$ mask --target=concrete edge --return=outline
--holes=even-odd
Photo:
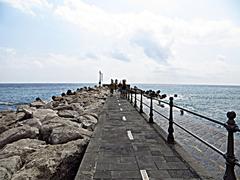
[[[172,144],[169,144],[172,149],[181,157],[182,157],[182,161],[183,159],[195,173],[196,172],[202,180],[215,180],[215,178],[210,175],[210,172],[209,172],[202,166],[194,160],[184,148],[175,140],[175,143],[171,145]],[[160,127],[160,126],[155,123],[149,125],[153,127],[153,128],[163,139],[167,144],[167,136],[168,136],[167,132]],[[139,107],[135,108],[142,117],[148,122],[149,117],[148,116],[147,114],[143,113],[139,113]]]
[[[99,156],[99,148],[98,143],[95,142],[101,137],[98,137],[99,133],[101,130],[101,125],[104,120],[105,119],[107,114],[105,113],[104,112],[106,101],[99,114],[98,122],[94,129],[92,137],[91,137],[88,145],[84,154],[81,162],[77,173],[74,179],[75,180],[93,180],[94,172],[95,174],[97,164],[97,160]],[[92,146],[95,144],[97,144],[97,146]]]

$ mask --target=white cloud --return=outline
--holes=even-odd
[[[240,28],[236,26],[229,20],[221,21],[217,21],[202,19],[195,19],[187,21],[179,18],[171,18],[150,12],[146,10],[141,12],[131,13],[120,13],[116,14],[104,11],[96,6],[87,4],[82,1],[70,0],[65,0],[63,4],[58,6],[55,11],[55,14],[67,21],[75,24],[87,29],[88,31],[101,34],[107,37],[122,38],[127,38],[139,31],[145,31],[156,35],[156,41],[161,40],[161,42],[167,43],[172,40],[180,41],[186,43],[200,43],[207,44],[212,43],[216,44],[221,43],[225,43],[240,42],[236,38],[240,33]]]
[[[104,72],[109,74],[104,77],[114,78],[111,76],[121,77],[140,82],[153,82],[170,83],[169,80],[173,83],[186,82],[194,83],[194,81],[202,82],[208,81],[210,77],[217,79],[223,79],[227,82],[230,76],[237,77],[237,71],[231,72],[231,68],[237,65],[228,61],[231,61],[228,48],[240,48],[240,27],[236,25],[229,19],[221,20],[211,20],[203,18],[195,18],[188,20],[177,17],[173,17],[161,15],[154,10],[154,5],[153,0],[145,10],[139,11],[116,13],[107,11],[95,5],[86,3],[86,1],[74,0],[66,0],[62,3],[54,5],[45,0],[10,0],[9,2],[12,6],[32,15],[38,15],[34,8],[52,9],[52,14],[64,22],[74,24],[76,28],[83,29],[86,35],[85,39],[90,39],[86,49],[81,55],[76,55],[68,56],[65,54],[58,54],[54,53],[39,57],[24,57],[20,62],[28,67],[32,66],[37,68],[48,69],[52,68],[54,73],[63,78],[60,72],[67,72],[72,76],[74,76],[73,72],[79,76],[89,74],[96,72],[100,69]],[[161,1],[157,3],[163,7],[173,7],[178,10],[175,0],[171,0],[171,2]],[[136,4],[136,0],[130,0],[130,3]],[[146,4],[146,1],[140,0],[140,4]],[[234,82],[240,82],[235,77]],[[90,80],[94,79],[92,74]],[[172,82],[175,78],[176,82]]]
[[[11,56],[14,56],[16,54],[16,50],[13,48],[4,47],[0,47],[0,56],[2,59],[5,55],[5,57]]]
[[[4,0],[2,1],[11,5],[11,6],[18,9],[27,14],[31,14],[31,15],[35,16],[37,15],[35,11],[41,9],[48,9],[52,8],[52,5],[46,0]]]

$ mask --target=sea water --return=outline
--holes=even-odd
[[[33,101],[36,97],[40,97],[43,100],[50,101],[52,96],[62,95],[60,94],[63,92],[65,92],[70,89],[71,90],[75,90],[78,88],[86,87],[95,85],[92,83],[58,83],[60,84],[52,83],[29,83],[23,84],[17,83],[19,84],[0,84],[0,110],[15,110],[17,105],[29,103]]]
[[[237,114],[236,122],[237,120],[240,124],[240,86],[231,86],[209,85],[177,85],[155,84],[135,84],[138,88],[146,90],[152,89],[153,90],[159,90],[162,92],[159,94],[167,94],[168,97],[163,101],[169,102],[169,97],[177,94],[177,96],[174,100],[174,104],[187,109],[195,112],[209,117],[222,122],[226,122],[227,120],[226,113],[229,111],[235,111]]]
[[[146,90],[152,89],[153,90],[160,90],[162,94],[167,94],[168,97],[164,100],[168,102],[168,98],[177,94],[177,96],[174,100],[174,104],[185,108],[190,110],[223,122],[226,122],[227,119],[226,114],[229,111],[235,111],[237,114],[236,122],[237,120],[240,124],[240,118],[237,117],[240,116],[240,86],[233,86],[199,85],[178,85],[156,84],[134,84],[131,86],[136,86],[139,88]],[[61,83],[57,84],[49,83],[45,84],[41,83],[35,83],[33,84],[0,84],[0,110],[15,109],[18,104],[22,104],[32,102],[36,97],[40,97],[41,99],[49,101],[53,95],[59,95],[63,92],[66,92],[68,89],[75,90],[82,87],[89,86],[93,86],[96,84],[90,83]]]

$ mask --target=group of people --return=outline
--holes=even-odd
[[[122,98],[126,98],[127,96],[128,84],[127,86],[126,81],[124,78],[124,81],[123,79],[121,83],[121,80],[119,84],[117,79],[114,83],[113,79],[111,79],[110,90],[110,91],[112,95],[114,91],[117,92],[117,91],[120,92],[120,97]]]

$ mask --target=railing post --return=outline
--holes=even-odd
[[[140,111],[138,112],[143,113],[143,104],[142,106],[143,102],[142,103],[143,98],[142,100],[143,95],[143,91],[141,90],[140,104]]]
[[[130,103],[133,103],[132,90],[131,88],[130,92],[131,94],[131,98]]]
[[[152,99],[152,97],[153,99],[152,94],[150,94],[150,108],[149,119],[149,123],[153,123],[153,104]]]
[[[228,132],[227,150],[226,157],[226,168],[223,180],[236,180],[236,177],[234,169],[235,163],[238,160],[235,158],[234,151],[234,133],[238,128],[238,127],[235,122],[236,113],[232,111],[233,112],[228,112],[227,115],[228,119],[226,128]]]
[[[174,138],[173,133],[174,132],[173,125],[173,97],[171,97],[169,98],[170,102],[169,104],[170,108],[169,121],[168,133],[167,142],[171,144],[175,143],[174,142]]]
[[[137,93],[137,89],[133,89],[135,90],[134,94],[135,93],[134,106],[135,107],[137,107],[137,96],[136,98]]]

